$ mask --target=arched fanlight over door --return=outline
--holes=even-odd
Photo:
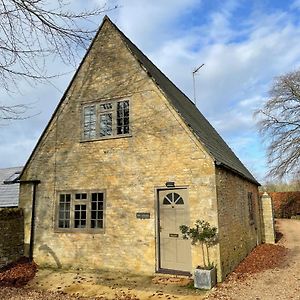
[[[163,205],[173,205],[171,206],[178,205],[183,205],[184,203],[183,198],[178,194],[174,192],[168,194],[164,197],[163,201]]]

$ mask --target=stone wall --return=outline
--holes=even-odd
[[[244,259],[257,244],[261,242],[260,208],[258,193],[258,187],[250,182],[223,168],[217,168],[217,174],[216,178],[217,182],[218,207],[219,221],[219,229],[220,251],[222,270],[222,279],[237,266],[240,261]],[[248,192],[252,192],[254,204],[254,220],[250,220],[249,215],[248,196]]]
[[[266,192],[261,196],[262,212],[262,230],[263,236],[262,234],[263,242],[265,243],[269,243],[274,244],[276,235],[275,234],[274,214],[273,203],[271,198]]]
[[[4,208],[0,210],[0,230],[1,234],[0,235],[0,268],[11,262],[15,261],[21,257],[24,253],[24,249],[23,245],[24,241],[24,233],[23,228],[24,230],[23,219],[23,213],[21,209],[11,208]]]

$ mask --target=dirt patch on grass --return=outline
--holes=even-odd
[[[37,265],[33,262],[31,261],[27,258],[23,257],[17,261],[6,266],[0,270],[0,286],[13,287],[20,287],[25,285],[31,280],[34,278],[37,271]]]

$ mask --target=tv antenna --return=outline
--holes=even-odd
[[[195,80],[195,76],[196,74],[199,70],[201,68],[204,66],[204,63],[202,64],[198,67],[194,69],[192,73],[193,79],[193,85],[194,101],[195,106],[196,104],[196,93]]]

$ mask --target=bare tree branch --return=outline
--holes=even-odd
[[[97,7],[92,10],[85,10],[78,13],[70,10],[70,3],[65,0],[0,0],[0,77],[1,87],[8,92],[13,91],[21,79],[25,79],[30,83],[38,81],[41,82],[46,81],[60,74],[48,74],[46,64],[48,58],[57,59],[66,64],[75,66],[77,56],[80,49],[86,49],[95,33],[98,24],[93,23],[93,19],[103,13],[116,8],[116,6],[109,6],[111,0],[102,7]],[[7,103],[3,104],[0,103],[0,119],[18,119],[17,115],[21,117],[20,108],[25,110],[25,106],[11,106]],[[82,22],[85,21],[84,28]]]
[[[258,123],[259,130],[265,141],[268,145],[267,151],[269,167],[269,174],[275,178],[282,178],[287,176],[294,177],[300,175],[300,70],[298,70],[276,78],[269,92],[269,98],[262,108],[254,113],[259,118]]]

